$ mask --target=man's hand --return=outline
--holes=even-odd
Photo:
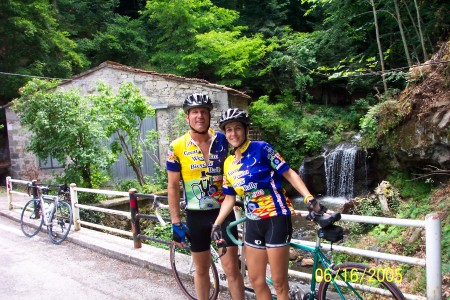
[[[216,242],[223,239],[222,236],[221,226],[219,225],[214,224],[212,225],[211,236],[211,240],[216,241]]]
[[[178,243],[185,243],[186,241],[186,233],[188,230],[188,229],[184,223],[180,222],[181,223],[176,223],[172,224],[173,236],[173,241],[177,242]]]

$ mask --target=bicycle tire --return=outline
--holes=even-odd
[[[61,201],[57,203],[57,207],[54,207],[51,213],[50,221],[48,227],[48,234],[51,240],[55,244],[59,244],[63,242],[66,238],[70,231],[71,226],[73,219],[72,208],[67,202]]]
[[[172,243],[170,247],[170,262],[173,275],[178,285],[187,298],[192,300],[196,300],[196,292],[194,284],[194,275],[195,269],[193,265],[191,253],[188,247],[182,248],[178,247],[175,243]],[[217,269],[213,261],[211,261],[210,274],[210,290],[209,299],[214,300],[218,298],[219,290],[219,279]]]
[[[344,299],[395,299],[402,300],[406,298],[398,288],[393,281],[395,277],[391,276],[392,281],[385,276],[380,276],[379,269],[383,272],[387,270],[371,267],[363,264],[355,263],[344,263],[336,265],[332,268],[335,272],[330,278],[323,277],[323,280],[319,283],[318,296],[318,300],[333,299],[340,299],[333,296],[335,295],[339,296],[339,295],[335,286],[332,282],[331,278],[339,280],[345,281],[354,285],[364,285],[381,290],[384,294],[375,294],[372,292],[367,292],[358,290],[359,297],[352,289],[347,286],[339,286],[339,290],[344,294]]]
[[[32,199],[26,203],[26,204],[23,208],[21,215],[20,221],[21,229],[25,236],[30,237],[34,236],[41,230],[43,223],[42,211],[40,207],[40,199]]]

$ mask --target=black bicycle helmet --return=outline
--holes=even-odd
[[[194,108],[206,107],[207,108],[211,111],[213,109],[213,105],[209,96],[204,94],[194,93],[194,94],[187,96],[184,101],[183,105],[183,109],[187,115],[189,109]]]
[[[219,122],[219,126],[223,132],[226,124],[233,122],[238,121],[242,123],[247,127],[250,123],[250,120],[247,113],[237,108],[230,108],[225,111],[222,114]]]

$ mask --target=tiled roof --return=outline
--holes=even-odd
[[[74,80],[77,80],[83,77],[99,70],[107,67],[118,70],[151,75],[166,78],[167,80],[182,81],[201,84],[211,87],[220,89],[228,91],[230,94],[238,96],[249,99],[252,98],[246,94],[242,92],[222,85],[214,84],[202,79],[194,78],[188,78],[172,74],[163,74],[153,71],[149,71],[131,67],[124,65],[111,61],[105,61],[98,66],[90,69],[84,72],[74,76],[70,79],[60,84],[64,85]]]

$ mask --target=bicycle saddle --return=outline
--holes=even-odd
[[[334,224],[333,223],[340,220],[341,218],[341,214],[339,213],[334,213],[329,215],[327,214],[320,214],[313,212],[310,213],[312,216],[313,214],[312,219],[313,220],[319,224],[319,226],[323,228],[324,228]]]

